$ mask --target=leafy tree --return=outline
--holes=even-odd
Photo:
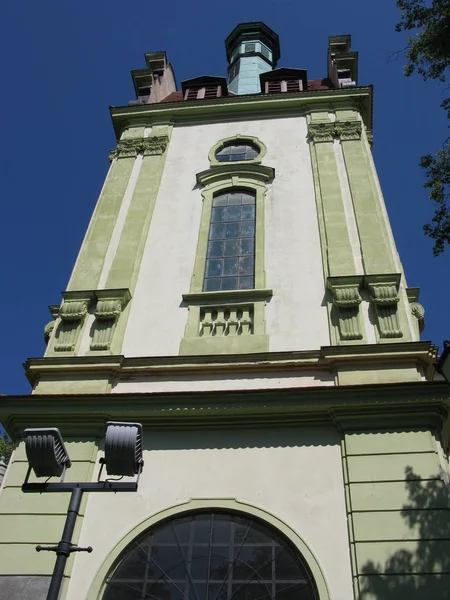
[[[450,59],[450,0],[397,0],[397,6],[401,11],[401,20],[396,26],[396,31],[417,31],[408,38],[408,46],[405,51],[408,62],[404,69],[404,75],[409,76],[416,71],[425,80],[434,79],[445,83],[449,73]],[[433,253],[437,256],[444,251],[446,244],[450,244],[450,137],[448,137],[434,155],[428,154],[421,158],[420,165],[425,171],[426,182],[424,187],[430,190],[429,196],[436,204],[435,213],[430,224],[424,225],[424,231],[434,242]],[[450,120],[450,97],[446,97],[441,104]]]
[[[13,445],[10,439],[4,431],[3,435],[0,434],[0,458],[3,457],[8,463],[13,450]]]

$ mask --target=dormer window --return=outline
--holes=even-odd
[[[295,69],[284,69],[284,68],[267,72],[260,75],[261,89],[262,93],[270,94],[275,93],[290,93],[302,91],[307,89],[307,74],[305,70]]]
[[[230,162],[252,160],[258,156],[260,152],[258,148],[254,145],[249,143],[242,143],[238,144],[235,140],[226,144],[219,150],[215,153],[215,157],[218,162]]]
[[[225,78],[205,76],[182,82],[182,88],[184,100],[190,100],[213,99],[228,95],[227,87]]]

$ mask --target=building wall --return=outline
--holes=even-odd
[[[450,581],[448,570],[448,556],[450,551],[448,509],[448,466],[440,456],[440,445],[429,430],[393,431],[380,432],[359,432],[345,435],[343,450],[344,469],[355,593],[356,599],[369,600],[393,598],[400,600],[414,600],[427,597],[444,598],[448,592]]]
[[[340,446],[340,435],[332,429],[275,428],[253,430],[146,432],[144,457],[145,465],[137,493],[117,494],[90,494],[79,544],[93,544],[94,552],[88,557],[82,555],[76,556],[72,583],[66,600],[78,600],[85,598],[98,570],[120,540],[141,522],[158,512],[193,499],[208,499],[213,506],[215,500],[236,500],[265,510],[294,530],[311,550],[323,572],[332,600],[348,600],[351,596],[351,576]]]
[[[180,308],[183,293],[189,292],[198,239],[202,204],[201,189],[196,185],[195,174],[209,168],[208,152],[219,140],[238,134],[258,137],[268,148],[262,164],[275,168],[275,179],[269,186],[265,201],[265,255],[266,287],[273,289],[274,295],[266,307],[266,325],[271,351],[312,349],[330,343],[326,308],[323,304],[324,285],[316,207],[305,117],[174,127],[172,134],[153,216],[127,324],[122,351],[126,356],[170,355],[177,354],[187,321],[187,308]]]
[[[44,600],[56,558],[53,552],[36,552],[36,545],[55,545],[61,538],[71,493],[22,493],[21,487],[25,480],[28,464],[25,452],[25,445],[23,441],[13,454],[0,495],[0,599],[17,600]],[[72,441],[69,437],[65,443],[72,461],[72,467],[67,471],[66,481],[82,481],[91,479],[97,453],[96,443],[82,438]],[[74,543],[76,543],[82,526],[86,499],[84,497],[74,536]],[[66,580],[70,578],[73,562],[73,554],[68,561],[65,573]],[[31,475],[30,482],[40,481]]]

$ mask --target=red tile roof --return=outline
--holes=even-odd
[[[308,81],[308,91],[314,91],[334,89],[332,82],[327,78],[325,79],[317,79]],[[159,103],[174,102],[178,102],[183,101],[184,97],[182,91],[175,91],[170,94]],[[210,97],[207,101],[211,101]]]

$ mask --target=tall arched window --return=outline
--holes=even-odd
[[[251,190],[232,190],[215,195],[213,199],[209,232],[203,291],[253,289],[255,281],[255,235],[256,193]]]
[[[103,600],[318,600],[318,593],[310,572],[301,555],[284,536],[256,518],[238,513],[215,511],[193,513],[172,519],[149,530],[133,542],[127,549],[112,576],[108,578]]]

